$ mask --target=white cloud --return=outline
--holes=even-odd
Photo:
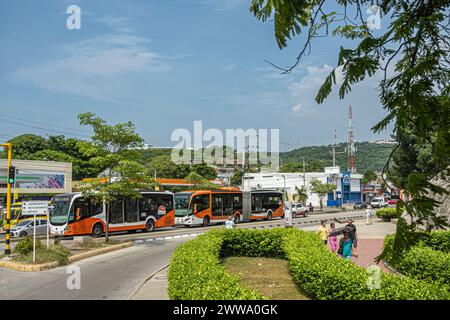
[[[235,69],[238,66],[235,64],[229,64],[222,66],[220,69],[220,71],[225,72],[231,71]]]
[[[121,99],[129,95],[132,85],[123,79],[134,75],[158,72],[164,72],[170,70],[170,66],[160,54],[149,49],[150,40],[139,36],[121,34],[117,35],[107,34],[61,47],[62,52],[61,56],[26,67],[22,67],[13,73],[12,78],[15,82],[24,83],[52,92],[75,94],[97,100],[108,101]]]
[[[297,104],[292,107],[292,111],[296,113],[301,111],[302,110],[302,106],[299,102],[299,104]]]

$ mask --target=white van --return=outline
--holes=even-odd
[[[371,200],[370,204],[372,208],[380,208],[387,207],[388,204],[385,202],[384,198],[380,197],[375,197]]]

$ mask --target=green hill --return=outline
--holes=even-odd
[[[393,147],[393,145],[385,144],[380,144],[368,142],[357,142],[355,145],[357,149],[356,156],[356,167],[358,172],[362,173],[369,170],[381,172],[388,158]],[[303,156],[309,168],[313,167],[314,170],[318,170],[320,167],[332,165],[332,145],[326,146],[316,146],[304,147],[280,154],[280,160],[281,166],[286,168],[286,164],[291,163],[301,163]],[[347,168],[347,157],[346,153],[336,155],[336,163],[343,168]],[[336,149],[336,152],[344,151],[347,143],[339,143]],[[296,167],[296,165],[291,164],[290,167]]]

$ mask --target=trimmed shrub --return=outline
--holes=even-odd
[[[219,258],[223,240],[223,232],[214,230],[198,237],[179,246],[175,251],[171,259],[168,275],[169,279],[169,287],[168,291],[170,299],[179,299],[190,300],[203,299],[207,300],[232,299],[244,300],[251,299],[263,299],[262,295],[257,292],[241,287],[239,278],[228,274],[222,265]]]
[[[402,258],[397,260],[394,266],[396,267],[398,271],[415,279],[424,280],[431,282],[437,282],[450,285],[450,254],[434,250],[430,247],[418,246],[414,246],[402,255]]]
[[[399,216],[396,211],[396,208],[383,208],[376,211],[376,216],[379,218],[385,218],[387,219],[398,218]]]
[[[387,257],[386,261],[393,265],[401,273],[415,279],[424,280],[430,282],[435,282],[447,285],[450,285],[450,260],[449,246],[450,232],[442,231],[435,231],[428,233],[424,233],[411,248],[395,257]],[[394,235],[391,235],[385,238],[384,247],[393,246]],[[447,288],[450,292],[450,286]]]
[[[221,252],[221,256],[236,256],[259,257],[277,258],[284,259],[286,258],[283,250],[281,250],[283,243],[283,237],[286,233],[286,229],[277,228],[271,230],[265,229],[261,230],[251,229],[235,229],[234,232],[225,232],[223,235],[223,242]]]
[[[290,269],[298,285],[308,294],[318,299],[334,300],[339,299],[351,300],[406,299],[450,299],[450,294],[439,286],[405,277],[399,277],[391,274],[381,273],[380,289],[369,290],[367,286],[369,275],[365,269],[348,260],[337,257],[327,249],[316,235],[302,231],[298,231],[286,238],[284,247],[290,263]]]
[[[275,228],[270,230],[263,230],[239,229],[227,230],[223,229],[210,231],[178,247],[172,257],[169,272],[169,295],[171,299],[259,299],[263,298],[260,293],[242,287],[238,278],[227,273],[220,261],[220,257],[234,255],[243,256],[284,258],[289,260],[289,267],[294,279],[301,289],[313,298],[326,300],[333,299],[359,300],[382,299],[450,299],[450,293],[444,288],[436,284],[398,276],[381,272],[381,289],[368,290],[369,275],[365,269],[348,260],[337,257],[326,247],[316,234],[294,229]]]
[[[442,251],[440,252],[450,253],[450,231],[434,231],[430,233],[422,240],[422,243],[426,246],[432,248],[433,250]]]

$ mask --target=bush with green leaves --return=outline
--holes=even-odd
[[[255,291],[249,290],[241,286],[239,278],[228,274],[225,269],[220,260],[220,252],[223,241],[223,232],[211,231],[179,246],[175,251],[172,257],[168,274],[169,280],[169,287],[168,292],[171,299],[181,299],[185,300],[208,299],[214,300],[223,299],[236,299],[240,300],[253,299],[263,299],[262,295]]]
[[[169,295],[171,299],[259,299],[264,298],[258,293],[242,286],[238,278],[227,273],[221,262],[221,258],[229,256],[273,257],[289,260],[289,267],[294,279],[301,289],[312,298],[325,300],[336,299],[368,300],[375,299],[446,299],[450,299],[450,292],[435,283],[429,283],[407,277],[401,277],[391,274],[381,273],[380,289],[369,290],[367,284],[370,276],[365,269],[348,260],[337,257],[326,247],[316,234],[294,229],[276,228],[269,230],[235,229],[229,230],[223,229],[210,231],[178,247],[172,257],[169,272]]]
[[[434,231],[429,233],[422,239],[422,243],[426,246],[438,251],[449,253],[450,253],[450,231],[444,231],[440,230],[442,231]]]
[[[450,290],[450,263],[449,240],[450,232],[446,231],[434,231],[432,232],[424,232],[412,246],[409,250],[404,250],[399,254],[394,257],[390,256],[386,256],[386,261],[394,267],[401,273],[415,279],[439,283],[448,286],[447,290]],[[391,235],[385,238],[384,247],[393,246],[394,235]]]
[[[398,218],[399,216],[399,215],[396,210],[396,208],[383,208],[376,211],[376,216],[380,218],[387,218],[385,219]]]
[[[53,261],[57,261],[59,265],[63,265],[68,263],[68,258],[70,254],[70,250],[67,248],[59,244],[53,244],[48,248],[42,244],[40,240],[36,240],[36,263],[44,263]],[[33,239],[31,236],[27,236],[20,241],[14,248],[14,253],[18,255],[15,258],[16,261],[31,263],[33,262]]]
[[[33,237],[31,236],[26,236],[26,237],[20,240],[15,247],[13,251],[16,253],[24,255],[28,254],[32,252],[33,252]],[[42,247],[41,241],[37,239],[36,240],[36,249],[38,249]]]

